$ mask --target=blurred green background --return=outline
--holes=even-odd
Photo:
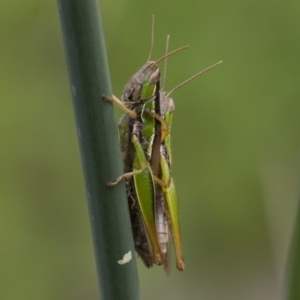
[[[100,3],[106,40],[113,91],[119,97],[126,82],[146,61],[149,51],[151,35],[151,16],[155,14],[155,49],[152,57],[156,59],[164,54],[166,35],[171,34],[170,50],[189,43],[190,49],[169,59],[166,86],[168,90],[198,71],[220,60],[225,63],[172,94],[176,104],[172,141],[174,165],[173,172],[181,202],[181,213],[183,245],[187,269],[182,273],[176,271],[174,262],[170,278],[164,275],[162,268],[147,269],[138,261],[142,299],[279,300],[282,292],[283,275],[290,236],[295,214],[295,206],[299,196],[300,76],[300,1],[219,1],[123,1],[105,0]],[[57,6],[55,1],[28,0],[24,1],[0,1],[0,57],[1,139],[0,158],[1,162],[0,257],[0,299],[58,299],[99,299],[89,223],[78,147]],[[118,110],[116,120],[122,115]]]

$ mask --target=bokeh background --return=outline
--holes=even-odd
[[[173,172],[181,202],[182,237],[187,269],[182,273],[176,271],[174,262],[171,277],[166,277],[161,268],[146,269],[139,260],[138,264],[142,299],[267,300],[281,300],[284,267],[299,195],[300,129],[300,34],[299,1],[250,0],[240,1],[205,0],[201,1],[125,1],[103,0],[100,4],[103,19],[113,90],[119,96],[127,80],[146,61],[150,46],[152,13],[156,14],[154,59],[162,56],[165,50],[166,35],[171,34],[170,50],[189,43],[190,49],[169,59],[166,86],[168,90],[198,71],[220,60],[225,61],[222,65],[187,85],[173,94],[176,104],[172,138],[174,164]],[[99,299],[88,215],[78,146],[56,1],[27,0],[23,1],[0,1],[0,97],[1,101],[0,124],[1,207],[0,212],[0,299],[41,299]],[[117,111],[116,122],[122,113]]]

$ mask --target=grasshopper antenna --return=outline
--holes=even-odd
[[[153,49],[154,43],[154,25],[155,17],[153,13],[152,20],[152,26],[151,41],[150,51],[147,61],[150,61]]]
[[[167,58],[165,59],[164,68],[164,72],[161,90],[164,90],[164,87],[166,79],[167,63]],[[166,53],[165,51],[166,55],[168,52],[169,44],[169,40],[170,36],[168,35],[167,34],[166,47]]]
[[[189,48],[189,46],[187,45],[185,46],[184,46],[180,48],[174,50],[166,54],[162,57],[153,63],[156,64],[157,64],[165,59],[170,56],[185,49]]]
[[[218,62],[205,69],[201,71],[184,81],[180,84],[174,88],[170,91],[168,92],[167,97],[169,97],[171,93],[172,93],[176,90],[183,86],[197,77],[208,71],[221,64],[223,62],[221,61]]]

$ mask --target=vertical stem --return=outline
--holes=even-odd
[[[100,17],[100,13],[97,0],[58,0],[58,4],[62,29],[70,83],[83,169],[90,217],[98,276],[102,300],[122,300],[127,299],[134,300],[139,299],[139,291],[138,278],[125,188],[123,183],[113,188],[107,188],[106,183],[113,180],[123,172],[116,127],[115,125],[112,105],[102,100],[102,94],[111,95],[111,87],[105,45]],[[128,263],[122,264],[117,263],[130,251],[132,258]]]
[[[285,292],[284,290],[285,295],[284,300],[300,300],[300,203],[298,203],[298,206],[295,225],[290,248],[286,273]]]

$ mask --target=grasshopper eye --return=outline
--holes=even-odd
[[[140,98],[141,88],[142,88],[141,85],[138,85],[138,86],[134,88],[131,94],[131,100],[134,101],[138,100]]]
[[[172,98],[168,97],[168,109],[170,112],[174,112],[175,108],[175,104]]]
[[[160,72],[158,68],[151,74],[150,78],[150,82],[153,84],[155,84],[159,82],[160,80]]]

